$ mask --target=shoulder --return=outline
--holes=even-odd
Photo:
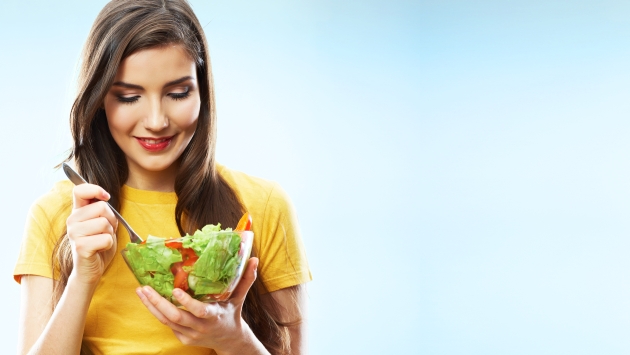
[[[249,175],[242,172],[230,169],[224,166],[218,165],[218,171],[220,175],[239,197],[247,210],[252,214],[256,214],[265,219],[293,214],[293,207],[289,197],[283,188],[276,182]]]
[[[52,278],[50,259],[57,242],[65,233],[66,221],[72,210],[72,183],[68,181],[62,181],[55,184],[52,189],[37,199],[31,206],[27,218],[24,233],[17,264],[14,270],[14,276],[16,281],[20,282],[21,275],[30,274]]]
[[[220,175],[227,183],[239,196],[243,200],[242,202],[247,204],[247,202],[262,203],[266,204],[270,203],[277,204],[289,199],[286,193],[277,182],[272,181],[249,175],[239,171],[233,170],[218,164],[218,171]]]
[[[246,174],[246,173],[230,169],[224,166],[217,164],[217,169],[220,175],[233,189],[238,190],[239,193],[248,194],[265,194],[271,192],[276,184],[275,182],[264,179]]]
[[[30,213],[36,220],[40,220],[43,218],[50,220],[58,216],[64,215],[70,212],[72,205],[72,198],[73,184],[69,181],[66,180],[55,183],[51,190],[38,198],[31,207]],[[66,215],[63,219],[65,220]]]
[[[32,204],[27,218],[25,230],[25,235],[26,251],[30,248],[36,248],[43,241],[47,242],[48,250],[52,251],[53,244],[59,237],[65,233],[66,221],[72,210],[72,194],[73,184],[69,181],[62,181],[55,183],[52,189],[40,197]]]

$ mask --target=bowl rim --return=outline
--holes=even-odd
[[[156,236],[150,235],[152,236],[160,239],[159,241],[154,239],[150,241],[149,241],[148,237],[143,243],[135,243],[131,242],[126,244],[127,245],[131,244],[135,244],[139,246],[144,245],[159,243],[163,241],[168,241],[170,242],[179,240],[188,237],[192,237],[192,235],[182,236],[174,238],[170,238],[158,236]],[[217,234],[236,233],[240,235],[245,234],[249,234],[251,233],[253,237],[253,231],[249,230],[247,231],[225,231],[224,230],[220,231],[211,232],[209,233]],[[126,246],[123,250],[127,250]]]

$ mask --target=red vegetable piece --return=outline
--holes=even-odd
[[[251,230],[252,226],[252,220],[251,216],[248,212],[244,212],[246,213],[242,216],[234,230],[237,231],[247,231]]]
[[[188,273],[187,273],[182,269],[180,269],[175,275],[174,284],[174,288],[179,288],[184,291],[187,291],[189,287],[188,284]]]
[[[171,272],[175,275],[174,282],[174,288],[179,288],[185,291],[189,289],[188,282],[188,274],[183,269],[183,262],[176,262],[171,267]]]
[[[168,242],[169,241],[165,242],[165,246],[169,248],[177,249],[182,248],[182,242],[174,242],[176,241]]]
[[[189,248],[183,248],[179,250],[181,251],[182,257],[184,261],[190,258],[198,258],[198,257],[193,249]]]
[[[180,270],[184,270],[182,268],[183,262],[178,262],[171,265],[171,271],[175,276]]]
[[[190,257],[183,262],[183,266],[191,266],[200,258],[195,255],[196,256]]]

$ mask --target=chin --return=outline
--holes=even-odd
[[[141,168],[145,169],[146,171],[155,172],[159,172],[164,171],[168,169],[172,166],[172,163],[168,164],[162,164],[154,164],[143,166],[145,165],[141,165]]]
[[[159,172],[164,171],[170,168],[175,161],[175,160],[165,158],[155,157],[151,157],[147,159],[137,160],[134,162],[137,167],[145,171],[150,172]]]

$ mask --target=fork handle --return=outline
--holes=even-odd
[[[116,216],[120,223],[125,227],[128,232],[131,242],[136,243],[142,243],[143,239],[136,233],[133,230],[124,219],[109,202],[106,202],[107,204]]]

